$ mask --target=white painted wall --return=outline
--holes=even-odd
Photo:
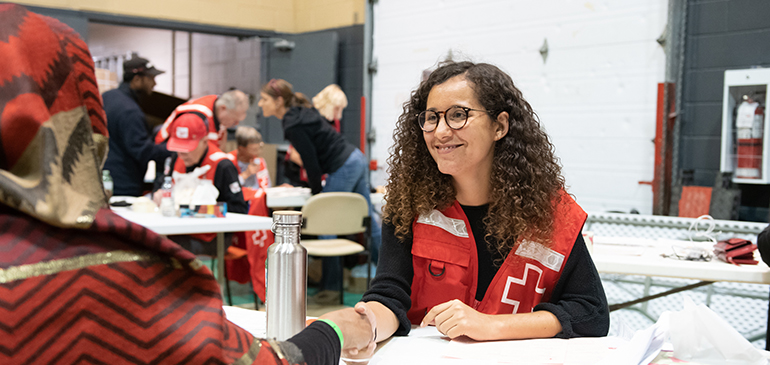
[[[129,52],[137,52],[139,56],[148,59],[156,68],[167,72],[156,77],[156,86],[153,90],[171,95],[172,87],[171,71],[172,67],[172,32],[168,30],[111,25],[95,23],[89,23],[89,35],[88,44],[93,57],[120,55]]]
[[[586,210],[595,211],[636,209],[645,214],[652,213],[652,194],[650,185],[639,185],[639,181],[651,181],[653,177],[655,118],[657,84],[665,79],[665,54],[656,41],[665,28],[668,3],[664,0],[573,1],[569,0],[534,1],[476,0],[389,0],[376,2],[374,13],[374,56],[378,63],[378,71],[373,79],[372,117],[377,139],[372,148],[373,158],[385,164],[392,141],[392,131],[404,103],[420,81],[421,73],[446,57],[450,49],[457,60],[462,58],[494,64],[509,73],[537,113],[556,147],[569,190]],[[373,185],[383,185],[386,178],[386,167],[381,167],[373,176]],[[549,52],[545,64],[539,52],[545,38],[548,42]]]

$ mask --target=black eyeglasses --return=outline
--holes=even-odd
[[[443,112],[439,111],[428,110],[421,112],[418,116],[418,123],[421,129],[426,132],[431,132],[437,128],[440,118],[439,114],[444,114],[444,120],[451,129],[456,130],[462,129],[467,123],[470,111],[477,111],[489,114],[490,111],[473,109],[465,107],[453,106]]]

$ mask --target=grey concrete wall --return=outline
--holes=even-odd
[[[272,78],[282,78],[293,84],[295,90],[305,93],[310,99],[330,83],[337,83],[346,94],[350,105],[343,112],[341,132],[350,143],[360,146],[360,100],[363,93],[363,25],[346,27],[294,35],[283,35],[279,37],[295,42],[295,48],[290,51],[280,51],[271,46],[267,46],[269,54],[267,77],[262,83]],[[268,143],[284,143],[283,134],[279,121],[275,118],[258,117],[259,128]]]
[[[679,170],[694,170],[694,184],[704,186],[713,186],[720,167],[720,154],[724,70],[750,68],[755,66],[770,67],[770,1],[762,0],[688,0],[682,103]],[[742,188],[744,202],[766,207],[768,203],[761,193],[769,186]]]

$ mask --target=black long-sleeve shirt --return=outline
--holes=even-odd
[[[282,120],[285,137],[299,153],[308,176],[309,185],[313,194],[321,193],[322,189],[321,183],[323,174],[333,173],[343,165],[356,147],[349,143],[313,108],[292,107],[287,111]]]
[[[589,336],[605,336],[609,329],[609,312],[606,298],[599,276],[583,240],[579,234],[548,302],[543,302],[534,307],[534,311],[544,310],[553,313],[562,325],[562,331],[555,337],[566,338]],[[411,235],[402,241],[395,237],[395,226],[385,223],[382,228],[383,238],[377,272],[369,290],[363,295],[362,302],[377,301],[389,308],[396,316],[400,323],[395,335],[408,335],[411,325],[406,313],[411,306],[411,287],[414,274],[413,270],[411,249],[412,239]],[[478,261],[478,285],[476,295],[477,300],[483,296],[499,268],[501,257],[489,251],[486,244],[477,244]],[[488,204],[480,207],[462,207],[470,223],[472,232],[475,238],[484,237],[485,227],[483,220],[488,211]]]
[[[148,162],[154,159],[161,167],[163,160],[171,154],[166,150],[165,145],[156,145],[149,134],[147,128],[145,115],[139,106],[137,93],[130,89],[128,84],[124,82],[116,89],[108,91],[103,94],[104,107],[107,118],[107,126],[109,133],[109,152],[103,169],[109,170],[113,180],[114,188],[113,195],[138,196],[143,194],[144,178]]]
[[[325,364],[334,365],[338,364],[341,352],[341,348],[339,338],[335,330],[325,322],[315,321],[309,325],[302,331],[286,341],[297,346],[302,353],[306,364]]]

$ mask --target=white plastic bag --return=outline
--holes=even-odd
[[[674,351],[674,355],[677,359],[706,364],[720,364],[765,365],[767,361],[760,352],[737,331],[705,305],[701,304],[696,305],[691,298],[685,296],[683,311],[673,312],[670,318],[670,338]]]
[[[174,171],[173,174],[174,181],[173,194],[175,205],[190,205],[192,201],[193,195],[197,187],[201,184],[201,180],[199,177],[205,174],[211,167],[207,165],[205,166],[196,168],[192,172],[184,174]]]
[[[216,205],[219,193],[218,189],[214,186],[212,181],[207,179],[201,179],[199,184],[196,188],[192,196],[191,200],[190,205],[194,206],[203,205]]]

